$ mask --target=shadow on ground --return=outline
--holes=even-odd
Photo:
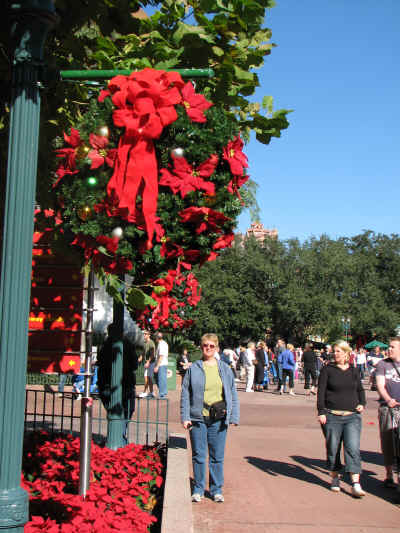
[[[250,464],[272,476],[285,476],[321,486],[329,490],[330,483],[307,470],[310,469],[314,470],[320,474],[327,474],[326,464],[324,460],[300,456],[291,456],[293,463],[272,460],[249,456],[245,457],[249,464]],[[363,487],[366,492],[388,502],[396,505],[396,491],[392,489],[386,489],[383,485],[382,480],[376,478],[378,472],[364,468],[361,477]],[[376,464],[381,464],[382,462],[379,454],[372,452],[361,451],[364,462]],[[345,475],[343,479],[342,490],[347,495],[351,496],[351,486],[349,476]]]
[[[366,469],[364,467],[361,477],[362,486],[366,492],[386,501],[390,503],[396,503],[395,498],[396,495],[394,489],[386,489],[383,485],[382,480],[377,479],[377,471]],[[324,460],[300,456],[291,456],[292,459],[308,468],[315,470],[320,473],[327,473],[326,464]],[[362,461],[366,463],[381,465],[382,463],[382,455],[375,452],[365,451],[361,451]],[[350,495],[351,493],[351,489],[350,480],[348,475],[344,475],[344,484],[342,484],[342,491]]]
[[[244,457],[250,464],[272,476],[279,476],[281,475],[297,479],[322,486],[328,489],[329,484],[312,473],[305,470],[302,466],[291,463],[266,459],[255,457]]]

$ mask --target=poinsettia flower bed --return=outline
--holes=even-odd
[[[90,488],[85,499],[78,495],[79,479],[79,458],[80,440],[70,435],[50,435],[43,431],[27,435],[24,448],[22,479],[22,487],[26,489],[30,496],[30,520],[25,527],[25,533],[33,533],[45,531],[49,533],[95,533],[122,532],[146,533],[157,520],[152,514],[163,483],[163,465],[157,449],[153,447],[131,444],[115,451],[92,443],[91,456],[91,479]]]

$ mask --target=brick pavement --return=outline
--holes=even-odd
[[[362,439],[363,470],[362,483],[368,494],[363,500],[355,500],[350,496],[350,484],[342,483],[344,489],[339,495],[329,491],[329,476],[325,468],[323,438],[316,418],[315,399],[305,398],[301,383],[296,386],[297,397],[281,396],[271,393],[245,393],[243,385],[239,384],[239,396],[241,404],[241,426],[229,429],[225,465],[225,504],[216,504],[206,497],[200,504],[193,504],[194,533],[234,533],[238,532],[295,533],[377,533],[400,532],[400,509],[392,503],[393,492],[382,487],[381,481],[385,475],[379,450],[376,393],[368,392],[368,406],[364,416]],[[171,403],[171,431],[179,430],[178,415],[178,392],[169,393]]]

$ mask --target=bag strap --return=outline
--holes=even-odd
[[[398,368],[395,364],[394,362],[391,358],[389,359],[392,365],[396,371],[399,377],[400,377],[400,372]]]

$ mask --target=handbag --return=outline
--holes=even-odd
[[[221,400],[223,401],[216,402],[210,405],[204,403],[204,407],[209,410],[209,414],[210,420],[214,422],[226,418],[227,412],[227,408],[225,400]]]

